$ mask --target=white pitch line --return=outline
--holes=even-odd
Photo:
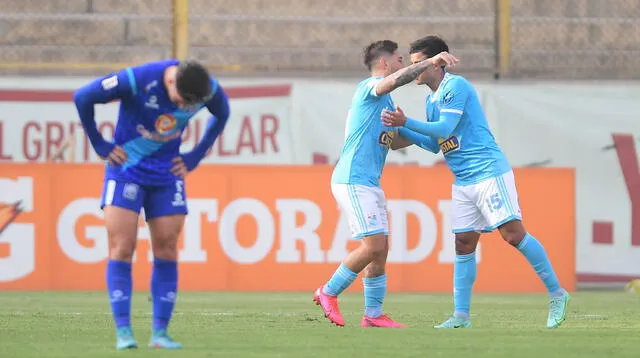
[[[597,318],[604,319],[609,317],[605,315],[593,314],[578,314],[576,315],[569,315],[569,318],[573,317],[582,318]]]

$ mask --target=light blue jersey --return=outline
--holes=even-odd
[[[376,85],[383,77],[371,77],[359,83],[353,97],[346,125],[345,140],[338,163],[334,169],[331,182],[335,184],[353,184],[380,187],[379,181],[393,137],[397,134],[397,130],[383,126],[381,119],[383,109],[395,110],[395,106],[389,93],[381,96],[376,95]]]
[[[491,132],[485,115],[474,87],[464,78],[460,76],[446,73],[438,89],[434,92],[428,95],[426,101],[427,123],[422,123],[414,120],[408,119],[405,127],[421,134],[437,138],[439,148],[443,153],[447,164],[455,176],[455,184],[463,186],[477,183],[490,178],[498,176],[510,171],[511,167]]]

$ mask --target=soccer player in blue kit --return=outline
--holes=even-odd
[[[385,269],[388,250],[388,231],[386,199],[379,182],[389,148],[395,149],[396,131],[383,126],[379,119],[384,108],[393,109],[394,105],[390,93],[397,88],[411,82],[429,67],[453,65],[458,61],[455,57],[445,52],[424,61],[404,68],[402,56],[397,52],[398,46],[394,41],[382,40],[371,44],[364,50],[364,63],[370,71],[371,76],[359,83],[353,97],[346,125],[345,142],[331,180],[332,193],[341,208],[347,215],[353,239],[360,240],[360,246],[348,254],[328,282],[315,291],[313,299],[330,321],[339,326],[344,326],[345,322],[338,306],[338,295],[351,285],[359,273],[363,272],[365,309],[361,327],[402,328],[406,326],[391,319],[382,312],[382,305],[386,294],[387,280]]]
[[[177,349],[183,347],[166,333],[176,301],[178,284],[177,243],[187,213],[185,175],[196,168],[225,126],[230,113],[228,99],[223,89],[201,64],[195,61],[163,60],[125,69],[93,81],[75,92],[74,99],[83,127],[96,153],[106,161],[105,180],[101,201],[109,242],[109,258],[106,269],[106,283],[116,328],[117,349],[137,348],[137,343],[132,332],[130,319],[132,288],[132,257],[136,247],[139,213],[143,208],[150,231],[154,259],[151,282],[151,293],[153,305],[153,326],[149,346],[154,348]],[[204,106],[213,115],[200,142],[189,152],[183,154],[179,152],[182,134],[190,119]],[[106,141],[98,131],[94,116],[94,105],[111,102],[120,99],[119,114],[113,142]]]
[[[546,287],[550,297],[547,328],[555,328],[564,322],[570,295],[562,288],[544,249],[540,242],[528,232],[523,225],[513,171],[505,156],[497,144],[491,132],[474,87],[463,77],[449,73],[442,67],[432,67],[420,75],[415,82],[420,85],[426,85],[433,91],[426,98],[427,122],[417,121],[406,117],[399,107],[395,111],[385,110],[381,119],[386,126],[399,127],[399,135],[426,150],[437,153],[441,150],[448,166],[455,176],[452,192],[452,228],[455,235],[456,256],[454,266],[454,314],[447,320],[434,328],[471,328],[471,323],[469,315],[472,289],[476,276],[476,264],[475,251],[481,234],[497,229],[505,240],[523,254]],[[419,63],[449,49],[445,41],[436,36],[427,36],[412,43],[410,47],[410,58],[413,63]]]

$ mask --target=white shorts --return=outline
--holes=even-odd
[[[522,216],[518,200],[513,171],[510,171],[502,175],[488,179],[478,183],[466,186],[452,185],[452,204],[451,208],[452,220],[452,229],[454,233],[468,232],[472,231],[481,232],[489,232],[506,223],[515,219],[521,220]]]
[[[388,235],[388,230],[387,203],[384,193],[381,188],[354,184],[331,184],[332,192],[342,211],[347,215],[353,239],[357,239],[381,233]]]

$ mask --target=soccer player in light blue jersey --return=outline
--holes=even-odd
[[[165,60],[125,69],[93,81],[75,92],[74,99],[83,127],[94,149],[100,157],[106,160],[105,180],[101,203],[109,240],[109,258],[106,269],[106,283],[116,328],[117,349],[137,348],[137,343],[132,332],[130,319],[132,288],[132,257],[136,247],[139,213],[143,208],[150,231],[154,259],[151,282],[151,294],[153,305],[153,320],[152,333],[149,346],[156,348],[177,349],[183,347],[166,333],[176,300],[178,284],[177,243],[187,213],[185,175],[196,168],[225,126],[230,112],[227,96],[217,80],[213,79],[202,65],[194,61]],[[190,119],[204,107],[213,115],[200,142],[189,152],[181,154],[179,150],[182,134]],[[106,141],[97,129],[94,114],[94,105],[115,101],[120,100],[119,114],[113,142]]]
[[[405,68],[396,43],[388,40],[373,42],[364,50],[364,62],[372,75],[358,84],[351,104],[346,125],[345,142],[331,180],[332,193],[343,212],[347,215],[353,238],[361,242],[360,247],[349,253],[328,282],[316,290],[313,299],[322,309],[326,317],[336,325],[343,326],[345,322],[338,307],[338,295],[351,285],[360,272],[364,271],[363,279],[365,303],[365,311],[360,326],[369,327],[402,328],[406,326],[392,320],[382,312],[382,305],[386,294],[387,278],[385,274],[385,267],[388,250],[388,229],[386,199],[379,182],[389,148],[395,149],[394,143],[395,129],[385,128],[379,120],[383,109],[394,109],[394,104],[389,92],[414,80],[429,67],[453,65],[458,61],[455,57],[445,52]]]
[[[456,177],[452,189],[452,226],[455,237],[456,256],[454,266],[454,315],[436,328],[471,328],[469,315],[472,289],[476,276],[476,264],[475,251],[481,234],[497,229],[505,240],[523,254],[546,287],[550,297],[547,328],[555,328],[564,322],[570,295],[562,288],[544,249],[540,242],[528,232],[523,225],[513,171],[505,156],[497,144],[491,132],[474,87],[463,77],[449,73],[442,67],[431,67],[417,78],[418,85],[426,85],[433,91],[426,98],[427,122],[417,121],[406,117],[399,107],[394,111],[386,109],[382,116],[383,123],[390,127],[399,127],[399,136],[435,154],[442,150],[447,165]],[[410,54],[412,63],[420,63],[444,51],[449,51],[448,45],[439,37],[428,36],[411,43]]]

